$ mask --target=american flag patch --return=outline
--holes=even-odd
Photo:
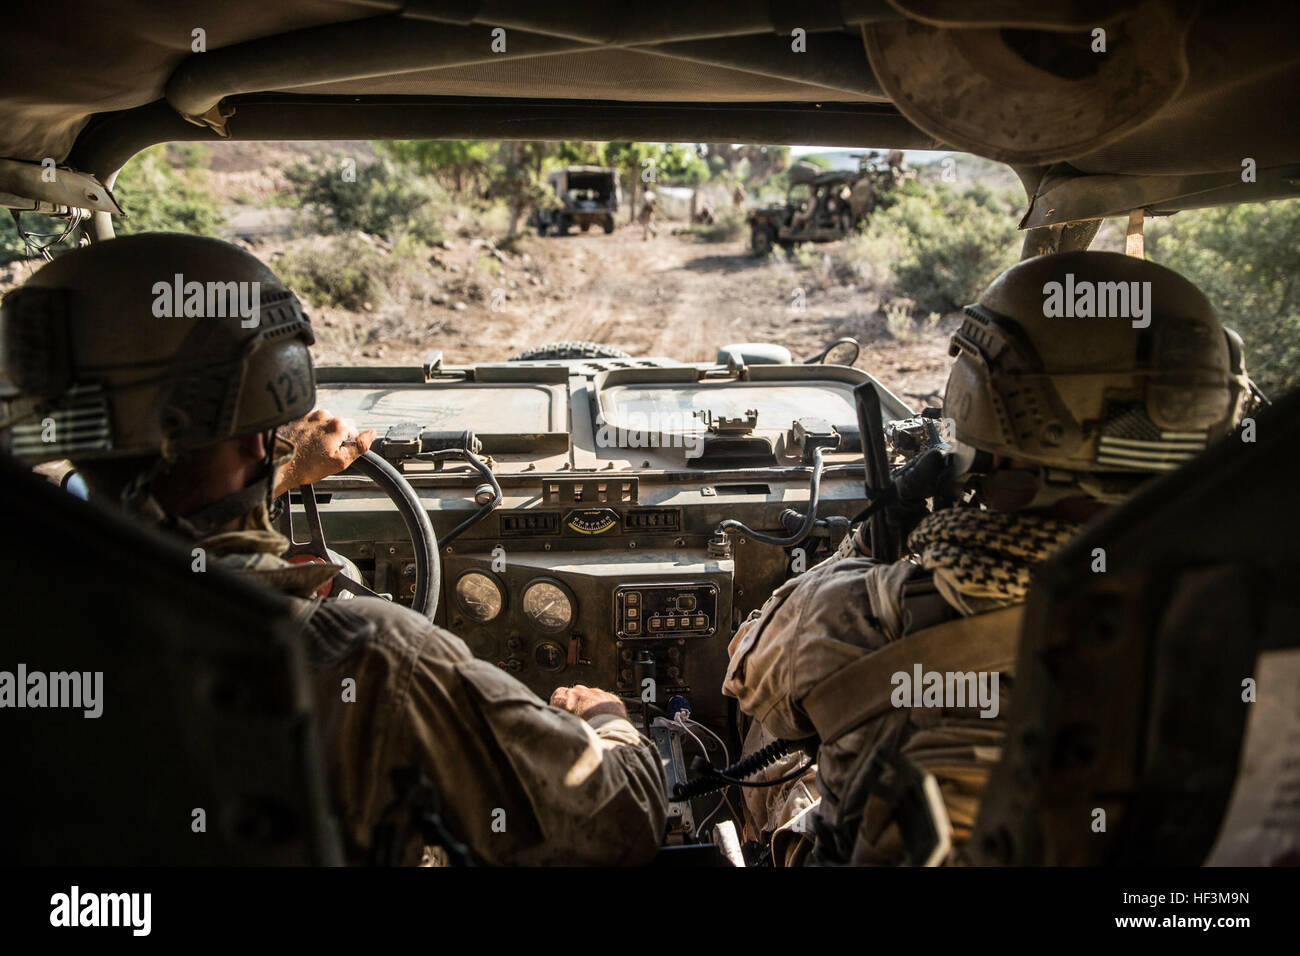
[[[1097,464],[1113,468],[1159,471],[1173,470],[1194,457],[1207,447],[1207,435],[1203,432],[1170,431],[1162,429],[1149,419],[1141,406],[1130,405],[1110,415],[1099,441],[1096,459]]]
[[[17,424],[13,426],[11,436],[13,455],[21,459],[42,460],[73,457],[79,454],[111,450],[112,445],[106,397],[99,385],[71,387],[58,407],[48,411],[42,421]]]

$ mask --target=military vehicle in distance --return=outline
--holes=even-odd
[[[530,221],[540,235],[546,235],[549,230],[562,235],[568,233],[570,226],[575,225],[585,232],[594,224],[602,227],[607,234],[614,230],[620,190],[617,170],[611,167],[583,166],[569,166],[553,171],[547,178],[548,185],[552,188],[559,203],[555,208],[536,208]]]
[[[882,196],[915,172],[905,168],[900,151],[896,158],[893,151],[885,163],[876,163],[879,153],[873,152],[860,158],[860,169],[824,171],[808,162],[796,163],[789,171],[790,186],[784,203],[751,210],[747,217],[751,238],[751,251],[758,256],[768,255],[775,244],[787,249],[800,242],[830,242],[846,237],[868,218]]]

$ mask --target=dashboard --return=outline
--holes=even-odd
[[[851,515],[865,507],[864,475],[853,388],[867,381],[875,386],[885,420],[909,417],[910,409],[861,369],[824,365],[756,365],[737,369],[654,359],[490,363],[461,368],[318,368],[318,404],[383,436],[395,427],[472,431],[502,495],[499,504],[452,538],[447,537],[494,497],[479,472],[457,461],[399,463],[438,535],[442,585],[435,621],[464,639],[474,654],[510,672],[544,698],[558,686],[581,683],[617,692],[648,719],[647,699],[661,710],[669,701],[735,744],[732,715],[721,692],[728,643],[738,624],[792,573],[819,560],[837,543],[824,527],[794,548],[765,543],[741,532],[719,535],[719,523],[730,518],[771,535],[785,534],[788,511],[806,511],[812,467],[801,441],[810,426],[834,436],[824,449],[818,516]],[[331,548],[351,561],[372,589],[409,604],[416,580],[412,545],[390,499],[367,480],[344,473],[315,487],[324,536]],[[294,509],[295,537],[305,535],[300,509]]]

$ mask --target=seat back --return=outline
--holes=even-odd
[[[1149,485],[1080,536],[1047,564],[1031,590],[1020,644],[1006,751],[985,792],[969,853],[979,863],[1030,865],[1268,863],[1294,857],[1300,838],[1297,814],[1276,812],[1287,799],[1280,787],[1300,781],[1294,749],[1300,701],[1300,513],[1296,498],[1296,448],[1300,446],[1300,396],[1297,391],[1258,415],[1253,442],[1230,436],[1181,469]]]
[[[27,674],[24,703],[36,703],[34,674],[82,675],[81,690],[92,695],[96,673],[102,674],[98,717],[87,717],[84,696],[79,707],[5,707],[0,713],[5,759],[4,813],[0,815],[0,859],[9,864],[331,864],[341,862],[339,842],[329,815],[312,719],[305,661],[285,599],[214,567],[198,572],[190,549],[156,532],[133,526],[116,513],[73,497],[4,456],[0,458],[0,524],[6,531],[0,566],[8,598],[0,667],[16,682],[20,664]],[[63,699],[70,699],[76,677],[50,677],[46,694],[59,682]]]

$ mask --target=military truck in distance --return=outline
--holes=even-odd
[[[546,179],[559,203],[555,208],[536,208],[529,223],[543,236],[552,231],[557,234],[567,234],[571,225],[576,225],[585,232],[594,224],[602,227],[607,234],[615,229],[615,217],[619,204],[619,183],[617,170],[610,167],[582,166],[569,166],[553,171]]]
[[[902,168],[901,155],[896,161],[877,164],[875,153],[862,157],[860,169],[823,171],[813,164],[801,162],[790,168],[790,185],[784,203],[751,210],[747,217],[751,235],[751,251],[758,256],[767,255],[775,244],[787,249],[800,242],[829,242],[844,238],[870,215],[880,198],[908,175]]]

